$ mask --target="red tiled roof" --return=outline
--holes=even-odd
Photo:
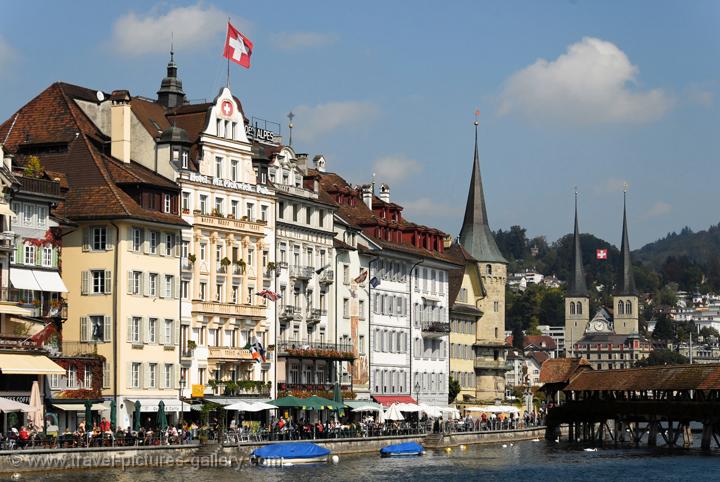
[[[576,376],[564,390],[568,391],[635,391],[658,390],[720,390],[720,364],[694,364],[690,365],[656,366],[640,368],[586,371]]]
[[[395,403],[401,403],[418,404],[412,397],[407,395],[385,396],[381,396],[372,396],[373,399],[385,407],[388,407]]]
[[[568,383],[573,376],[581,369],[592,369],[590,363],[584,358],[577,359],[569,358],[553,358],[545,361],[542,365],[540,372],[539,381],[542,383]]]

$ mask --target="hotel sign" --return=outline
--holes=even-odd
[[[186,177],[189,181],[231,189],[242,191],[262,194],[267,195],[272,195],[273,193],[264,186],[257,184],[252,184],[240,182],[203,175],[197,173],[191,172]]]
[[[273,142],[275,137],[275,133],[271,130],[265,129],[250,125],[245,125],[246,134],[249,138],[253,138],[262,141]]]

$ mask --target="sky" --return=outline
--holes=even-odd
[[[522,225],[530,236],[545,235],[550,242],[572,230],[574,188],[579,191],[580,229],[620,245],[623,190],[627,182],[630,241],[634,249],[687,225],[696,231],[718,223],[717,202],[720,148],[720,34],[720,1],[632,1],[395,1],[334,2],[330,1],[214,1],[42,2],[4,2],[0,25],[0,114],[2,121],[56,80],[102,90],[129,89],[132,95],[155,96],[166,67],[172,34],[180,76],[189,99],[213,99],[225,82],[226,64],[222,56],[227,18],[254,43],[251,69],[231,65],[230,86],[247,114],[279,123],[287,140],[287,112],[294,112],[293,146],[297,152],[325,155],[328,171],[338,172],[353,183],[386,182],[391,187],[391,200],[404,206],[405,218],[458,235],[462,221],[472,164],[475,112],[479,110],[479,150],[490,224],[493,229]]]

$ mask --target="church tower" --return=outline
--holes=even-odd
[[[626,188],[624,193],[623,214],[623,222],[621,246],[621,267],[613,298],[614,322],[614,330],[616,334],[639,334],[639,299],[635,285],[630,253],[628,234],[626,208],[626,198],[627,190]]]
[[[589,322],[589,298],[583,265],[578,219],[577,190],[575,193],[575,213],[573,243],[573,269],[570,275],[567,292],[565,300],[565,351],[567,357],[573,356],[573,346],[584,334]]]
[[[162,80],[160,89],[157,91],[158,99],[158,103],[167,108],[173,108],[178,107],[187,102],[185,93],[183,92],[182,82],[177,76],[178,69],[177,65],[174,61],[174,52],[171,47],[170,60],[167,66],[167,76]]]
[[[478,338],[494,342],[504,340],[505,324],[505,289],[507,274],[507,262],[499,250],[489,225],[480,169],[478,149],[478,121],[475,120],[475,140],[473,165],[469,190],[463,224],[460,232],[459,241],[462,246],[472,257],[478,261],[484,290],[487,294],[478,308],[484,313],[477,330]]]

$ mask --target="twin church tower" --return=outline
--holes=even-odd
[[[565,338],[566,356],[574,356],[574,347],[576,343],[588,334],[598,333],[620,335],[639,335],[639,301],[632,269],[628,234],[626,204],[626,192],[624,196],[622,237],[620,254],[621,258],[621,267],[613,296],[613,305],[611,310],[602,308],[590,320],[590,300],[584,271],[578,221],[577,192],[575,198],[575,218],[574,222],[572,271],[570,275],[565,302]]]

